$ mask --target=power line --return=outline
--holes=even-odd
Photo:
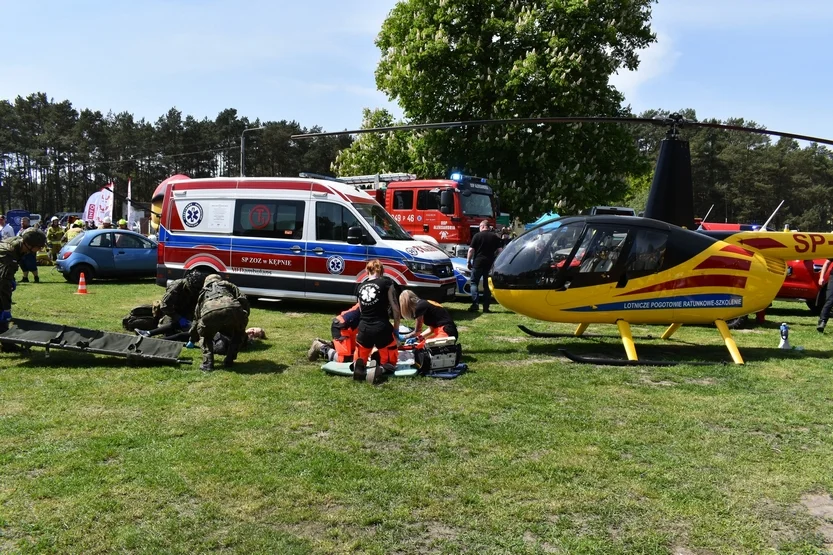
[[[61,164],[47,164],[51,168],[63,168],[71,166],[77,166],[85,163],[90,164],[122,164],[134,162],[151,161],[155,161],[167,159],[171,159],[194,155],[210,153],[215,153],[239,149],[239,145],[234,145],[228,147],[174,154],[155,154],[137,158],[133,157],[129,158],[116,159],[97,161],[75,162],[68,162]],[[3,154],[23,154],[17,152]],[[14,164],[7,167],[14,167]]]

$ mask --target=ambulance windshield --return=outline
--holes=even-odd
[[[359,214],[374,230],[379,235],[381,239],[390,240],[414,240],[379,204],[371,203],[353,203],[353,207],[357,210]]]

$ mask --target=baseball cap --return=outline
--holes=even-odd
[[[106,217],[103,219],[103,223],[112,223],[112,219],[110,217]]]

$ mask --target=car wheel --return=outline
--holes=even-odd
[[[816,316],[820,314],[824,304],[826,300],[826,292],[827,284],[825,284],[820,290],[816,298],[817,299],[810,299],[806,300],[806,304],[811,313]]]
[[[86,264],[80,264],[73,267],[67,275],[67,280],[72,283],[79,283],[81,273],[85,274],[85,281],[87,282],[91,281],[94,277],[94,271],[92,267]]]

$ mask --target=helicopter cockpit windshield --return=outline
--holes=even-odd
[[[558,219],[531,230],[508,245],[495,262],[492,277],[494,285],[499,288],[520,289],[565,289],[610,283],[625,284],[629,279],[646,275],[658,271],[665,263],[665,247],[669,232],[663,230],[641,229],[632,225],[618,225],[614,223],[599,223],[580,220]]]
[[[584,221],[566,224],[560,220],[554,220],[531,230],[509,244],[496,261],[493,272],[493,280],[497,280],[496,285],[512,288],[538,288],[551,286],[558,271],[571,256],[585,227]]]

